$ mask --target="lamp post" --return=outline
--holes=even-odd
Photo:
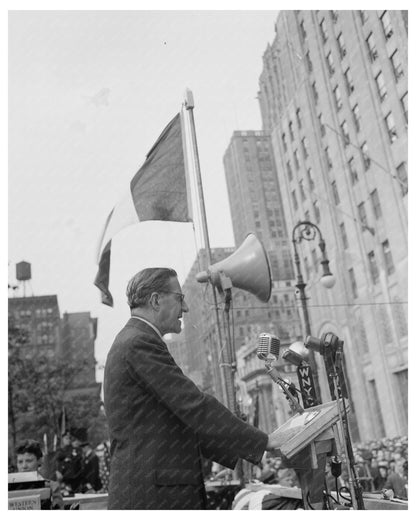
[[[320,230],[316,225],[309,221],[300,221],[294,227],[292,233],[292,240],[294,251],[294,259],[296,270],[296,287],[298,290],[301,303],[305,327],[306,336],[312,335],[307,304],[307,299],[305,291],[306,285],[301,270],[300,260],[297,248],[297,244],[303,240],[312,241],[318,236],[319,238],[319,245],[322,255],[321,263],[323,270],[323,275],[320,282],[328,289],[333,287],[335,283],[335,278],[329,268],[329,261],[326,254],[326,246]],[[309,358],[314,380],[314,384],[318,401],[322,401],[316,362],[314,353],[311,349],[309,352]]]

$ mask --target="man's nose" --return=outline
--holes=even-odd
[[[186,300],[183,300],[182,305],[182,312],[189,312],[189,308],[186,302],[184,301]]]

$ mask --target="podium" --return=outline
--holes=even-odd
[[[323,493],[325,486],[325,470],[328,457],[341,453],[341,448],[338,430],[339,417],[337,400],[326,403],[309,408],[302,413],[297,413],[272,434],[277,437],[279,445],[275,451],[282,457],[286,466],[292,468],[296,471],[302,491],[302,498],[305,509],[322,509]]]
[[[26,472],[12,473],[8,474],[8,510],[30,510],[51,509],[51,490],[49,485],[49,481],[45,479],[35,471],[33,472]]]

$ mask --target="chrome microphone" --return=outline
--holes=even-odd
[[[272,334],[268,333],[261,333],[258,340],[257,353],[257,357],[263,361],[269,359],[272,357],[278,360],[280,348],[280,339],[276,336]]]
[[[272,364],[279,358],[280,345],[280,339],[275,335],[268,333],[261,333],[259,337],[257,349],[257,357],[265,362],[265,367],[267,372],[273,381],[278,384],[285,394],[293,411],[299,413],[303,413],[304,409],[300,405],[296,398],[291,391],[292,389],[290,384],[289,384],[279,377],[278,370]]]

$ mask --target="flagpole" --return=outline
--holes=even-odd
[[[193,94],[188,88],[185,93],[185,107],[189,114],[193,155],[200,206],[204,241],[207,255],[208,266],[213,264],[209,238],[203,190],[198,151],[194,118],[193,113],[194,103]],[[215,310],[218,337],[220,348],[223,344],[218,303],[215,286],[211,283]],[[234,388],[230,388],[230,383],[229,378],[225,377],[225,401],[231,409],[233,402]],[[214,356],[213,363],[217,368],[219,366],[218,349],[214,348],[213,351]],[[221,385],[221,393],[223,393],[221,375],[219,381]],[[233,412],[236,410],[232,409]]]

